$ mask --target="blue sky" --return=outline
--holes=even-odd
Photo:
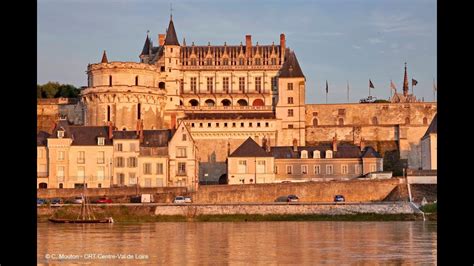
[[[390,78],[395,82],[398,91],[402,90],[404,62],[407,62],[409,79],[414,78],[419,82],[414,91],[418,98],[424,97],[425,101],[433,101],[433,79],[437,74],[437,63],[436,0],[370,0],[268,1],[246,1],[190,0],[184,1],[136,0],[38,0],[37,68],[38,84],[50,81],[72,84],[79,87],[87,84],[86,68],[89,63],[96,63],[100,60],[103,49],[107,51],[109,61],[137,61],[148,29],[155,46],[158,33],[164,33],[169,21],[170,1],[173,5],[173,18],[180,43],[185,36],[187,44],[205,45],[209,42],[216,45],[245,43],[245,34],[251,34],[253,43],[268,44],[279,43],[279,33],[285,33],[288,46],[295,51],[306,78],[306,103],[326,103],[325,84],[327,79],[329,84],[328,103],[347,103],[347,80],[350,86],[350,102],[355,102],[368,95],[368,81],[370,77],[375,87],[370,93],[380,99],[387,99],[390,94]]]

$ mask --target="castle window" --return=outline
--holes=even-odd
[[[302,151],[301,152],[301,158],[306,158],[304,159],[308,158],[308,151],[304,150]]]
[[[267,121],[265,124],[265,127],[269,127],[269,123]]]
[[[227,66],[229,61],[226,57],[224,60],[223,58],[223,65]]]
[[[313,112],[313,116],[317,116],[318,114],[318,112]]]
[[[232,124],[232,127],[236,127],[236,123],[234,121]]]
[[[112,77],[113,76],[109,75],[109,86],[112,86]]]
[[[160,69],[161,72],[165,72],[165,67],[163,66],[161,66]]]
[[[427,125],[428,124],[428,120],[425,116],[423,119],[423,125]]]
[[[141,105],[139,102],[137,105],[137,119],[141,119]]]
[[[239,91],[244,91],[245,89],[245,77],[239,77]]]
[[[191,87],[190,87],[192,92],[195,92],[197,87],[197,78],[195,77],[191,77],[190,80]]]
[[[230,92],[229,91],[229,77],[223,77],[223,91],[226,93]]]
[[[288,104],[293,104],[293,97],[288,97]]]
[[[293,90],[293,83],[288,83],[287,86],[288,91],[289,90]]]
[[[59,188],[62,189],[63,189],[63,183],[59,183]]]
[[[224,106],[230,106],[231,105],[231,101],[227,99],[225,99],[221,101],[221,104]]]
[[[209,107],[215,106],[215,102],[213,100],[209,99],[205,101],[205,104]]]
[[[288,109],[288,117],[293,117],[294,114],[293,109]]]
[[[193,99],[189,101],[189,104],[192,106],[198,106],[199,104],[199,102],[197,100]]]
[[[338,121],[338,125],[343,126],[344,125],[344,121],[343,118],[339,118]]]
[[[273,77],[271,78],[272,90],[276,90],[277,86],[277,77]]]
[[[313,127],[314,127],[318,126],[318,122],[319,123],[317,118],[314,118],[313,121]]]
[[[341,165],[341,173],[344,174],[348,174],[348,166],[346,165]]]
[[[276,58],[272,58],[271,60],[271,64],[274,65],[276,65]]]
[[[227,127],[227,124],[229,123],[224,123],[224,127]]]
[[[261,91],[261,77],[256,77],[255,80],[255,90],[260,93]]]
[[[195,127],[195,123],[191,123],[191,127]]]
[[[286,168],[287,172],[286,170],[287,174],[292,174],[293,172],[293,166],[291,165],[287,165]]]
[[[252,127],[253,126],[251,122],[249,123],[249,127]]]
[[[219,123],[216,123],[216,127],[219,127],[220,126]]]
[[[373,117],[372,120],[372,124],[374,125],[378,125],[378,121],[377,117]]]
[[[319,175],[321,173],[321,169],[320,165],[315,165],[314,168],[314,174]]]
[[[331,165],[326,165],[326,174],[329,175],[333,174],[333,166]]]
[[[107,121],[110,121],[110,113],[111,109],[110,111],[110,106],[107,106]]]
[[[333,158],[333,152],[331,150],[327,150],[326,153],[326,159]]]
[[[184,93],[184,80],[182,79],[180,79],[180,92],[183,93]]]
[[[159,86],[158,84],[159,89],[165,89],[165,82],[159,82]]]
[[[241,123],[241,127],[244,127],[244,123]]]
[[[242,99],[241,99],[237,101],[237,104],[240,106],[248,106],[248,104],[246,100]]]
[[[187,139],[187,135],[186,134],[182,134],[182,141],[186,141]]]
[[[192,58],[191,61],[191,65],[194,66],[196,65],[196,58]]]
[[[318,150],[314,150],[313,153],[313,158],[318,158],[319,160],[320,156],[320,151]]]
[[[244,65],[244,58],[239,58],[239,65]]]
[[[258,121],[257,126],[258,127],[260,127],[260,123]]]
[[[173,53],[173,48],[170,48],[170,52]]]
[[[208,65],[212,65],[212,59],[210,58],[209,57],[206,61],[207,66]]]
[[[213,88],[213,77],[207,77],[207,91],[212,92]]]
[[[169,62],[171,65],[171,58],[169,58]]]
[[[211,122],[210,124],[209,122],[207,127],[211,127]]]
[[[260,58],[256,58],[255,61],[255,65],[260,65],[261,63],[261,62]]]
[[[288,129],[293,129],[294,128],[293,124],[289,124],[288,127]]]
[[[135,79],[135,86],[138,86],[138,76],[136,76]]]
[[[203,123],[199,123],[199,127],[202,128],[203,127]]]

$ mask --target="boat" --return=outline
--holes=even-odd
[[[93,223],[114,223],[114,221],[112,217],[108,217],[99,219],[96,218],[91,209],[90,204],[85,192],[85,180],[84,182],[83,186],[84,190],[84,193],[80,196],[82,197],[81,208],[80,212],[77,217],[76,219],[72,219],[54,218],[53,217],[56,212],[51,216],[48,220],[53,223],[88,223],[86,224]]]

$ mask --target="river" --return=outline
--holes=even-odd
[[[38,223],[37,252],[38,263],[107,264],[163,264],[170,265],[197,264],[201,265],[216,264],[244,264],[248,265],[281,264],[296,264],[301,265],[353,263],[426,264],[436,264],[437,248],[437,222],[337,222],[313,221],[306,222],[175,222],[128,224],[60,224]]]

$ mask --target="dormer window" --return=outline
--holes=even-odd
[[[326,158],[333,158],[333,152],[331,150],[327,150],[326,153]]]
[[[97,144],[101,146],[105,145],[105,138],[103,137],[98,137],[98,143]]]
[[[64,130],[58,130],[57,133],[57,137],[60,138],[64,138]]]
[[[314,152],[313,150],[313,158],[319,158],[317,159],[321,158],[320,155],[320,151],[319,150],[315,150]]]
[[[306,158],[304,159],[308,158],[308,151],[304,150],[302,150],[301,153],[301,158]]]

